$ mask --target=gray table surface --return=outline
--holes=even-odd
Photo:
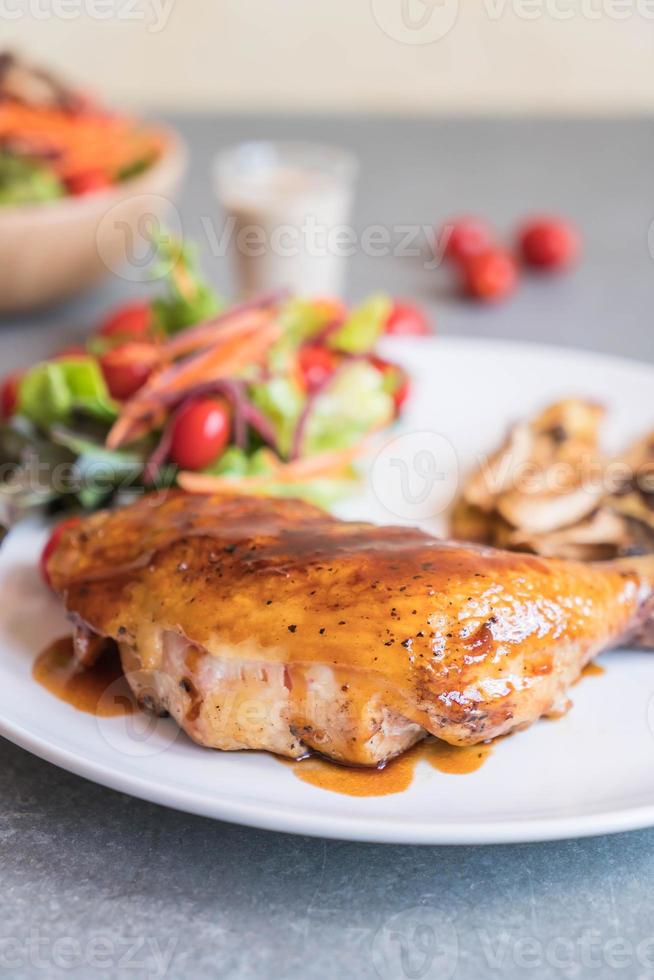
[[[654,830],[586,840],[531,845],[457,848],[365,845],[288,836],[227,825],[157,807],[94,785],[44,763],[6,742],[0,742],[0,973],[18,977],[328,977],[437,978],[654,977]],[[480,211],[507,232],[521,214],[544,208],[575,218],[586,239],[584,262],[574,275],[553,281],[529,279],[511,304],[490,310],[459,303],[419,257],[354,255],[349,266],[349,293],[354,298],[380,286],[429,306],[441,333],[548,342],[654,360],[654,264],[648,248],[649,225],[654,217],[654,126],[650,120],[509,121],[228,118],[188,117],[176,120],[192,149],[192,163],[180,205],[185,233],[208,245],[201,218],[216,218],[209,178],[211,156],[221,145],[248,137],[297,137],[342,143],[359,153],[362,169],[355,216],[356,227],[423,225],[460,211]],[[6,370],[85,332],[109,304],[139,291],[137,286],[116,278],[93,294],[48,313],[8,320],[0,325],[0,367]],[[227,261],[207,254],[206,271],[228,291]]]

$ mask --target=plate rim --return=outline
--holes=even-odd
[[[476,823],[454,822],[450,825],[424,822],[411,824],[411,840],[407,839],[401,818],[392,819],[330,815],[326,817],[295,811],[289,807],[230,800],[214,795],[208,796],[178,787],[172,787],[124,772],[48,742],[16,724],[0,718],[0,734],[21,748],[61,769],[105,787],[157,805],[207,818],[265,830],[320,838],[384,844],[419,845],[476,845],[530,843],[597,836],[647,828],[654,825],[654,804],[610,810],[576,816],[498,820]]]

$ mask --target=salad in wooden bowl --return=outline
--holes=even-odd
[[[184,167],[184,150],[174,133],[104,108],[41,69],[28,65],[9,53],[0,53],[0,312],[32,307],[71,295],[120,266],[128,239],[125,229],[135,227],[145,212],[152,213],[159,198],[162,208],[175,191]],[[115,219],[103,221],[109,213]]]

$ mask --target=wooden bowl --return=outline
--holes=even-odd
[[[22,311],[57,302],[87,289],[112,273],[120,275],[123,267],[127,278],[134,278],[134,266],[130,264],[130,249],[143,238],[154,217],[164,220],[186,169],[186,150],[180,138],[172,130],[165,130],[166,148],[158,161],[142,174],[107,190],[45,203],[0,207],[0,313]]]

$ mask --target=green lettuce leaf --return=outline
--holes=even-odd
[[[310,299],[297,297],[287,301],[280,312],[280,322],[283,328],[284,336],[287,341],[296,346],[310,339],[327,325],[330,315],[323,306]]]
[[[211,475],[239,478],[253,476],[262,476],[272,471],[269,459],[269,450],[262,448],[250,454],[241,448],[232,446],[225,450],[220,459],[202,471]]]
[[[391,299],[384,294],[375,294],[353,310],[342,327],[328,338],[328,344],[332,349],[351,354],[363,354],[371,351],[378,339],[383,333],[393,305]]]
[[[166,295],[153,300],[152,307],[158,329],[168,336],[213,316],[225,305],[210,285],[203,280],[197,267],[196,253],[189,246],[185,246],[171,238],[162,236],[157,243],[158,260],[153,269],[153,277],[163,279],[166,285]]]
[[[253,491],[256,495],[299,498],[326,508],[351,492],[356,478],[353,470],[349,475],[333,478],[319,478],[302,482],[287,483],[276,481],[272,473],[270,480],[256,487]],[[219,461],[203,472],[216,476],[240,478],[251,476],[264,476],[271,471],[267,450],[258,450],[249,456],[244,450],[235,447],[229,447]]]
[[[266,417],[274,427],[279,452],[284,458],[290,452],[294,431],[305,401],[305,396],[299,385],[288,376],[280,375],[264,382],[252,384],[249,389],[249,395],[253,403]]]
[[[8,423],[0,425],[0,463],[2,467],[2,480],[0,484],[0,514],[9,524],[28,512],[55,505],[69,500],[74,502],[74,490],[70,486],[74,457],[66,448],[58,446],[39,432],[26,418],[14,415]]]
[[[241,448],[234,446],[230,446],[224,452],[220,458],[203,471],[208,474],[218,476],[244,477],[249,475],[250,460],[246,452]]]
[[[63,196],[65,192],[62,184],[51,169],[36,161],[28,160],[6,153],[0,153],[0,205],[14,205],[43,202],[57,199]]]
[[[95,469],[99,469],[117,479],[122,476],[127,475],[137,476],[141,474],[145,461],[145,455],[130,451],[107,449],[104,445],[76,432],[55,424],[50,430],[49,435],[53,442],[67,449],[77,457],[76,466],[79,472],[86,472]]]
[[[325,305],[310,299],[296,297],[288,300],[280,310],[279,321],[282,327],[282,334],[279,340],[273,347],[268,356],[268,363],[271,370],[286,371],[296,355],[297,348],[321,332],[329,323],[331,314]]]
[[[304,500],[326,509],[353,492],[357,479],[354,472],[351,477],[335,478],[329,478],[325,477],[317,479],[291,483],[277,483],[272,480],[261,490],[265,495],[279,497],[290,497]]]
[[[342,449],[356,444],[369,432],[390,422],[394,414],[393,396],[386,390],[385,380],[381,372],[364,360],[355,360],[340,369],[328,387],[316,397],[304,432],[302,455],[311,455],[327,451]]]
[[[208,319],[219,311],[221,306],[212,290],[207,286],[201,284],[191,298],[180,295],[171,295],[164,298],[157,298],[152,301],[152,306],[158,327],[167,335],[172,335],[186,328]]]
[[[98,361],[92,357],[80,357],[38,363],[27,371],[21,380],[18,396],[18,413],[45,429],[58,422],[67,422],[75,411],[81,411],[108,423],[117,416],[117,405],[110,397]]]

